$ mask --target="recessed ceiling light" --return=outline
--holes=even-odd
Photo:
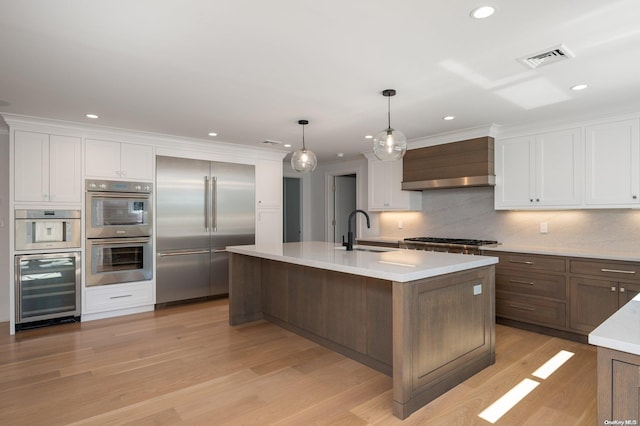
[[[470,16],[476,19],[483,19],[489,17],[494,14],[495,10],[496,9],[490,6],[481,6],[471,11]]]
[[[92,119],[97,119],[98,117],[98,115],[94,114],[86,114],[86,117]]]
[[[371,139],[374,137],[371,135],[367,135],[366,134],[365,139]]]
[[[337,153],[337,157],[342,158],[344,157],[344,153],[340,152],[341,153]]]
[[[293,146],[290,144],[284,144],[283,146],[286,148],[290,148]]]
[[[217,136],[217,133],[215,132],[210,132],[209,131],[208,136],[212,136],[213,137]]]
[[[448,116],[444,116],[443,119],[443,120],[448,121],[454,120],[455,118],[455,116],[449,115]]]
[[[586,84],[579,84],[572,86],[570,89],[574,91],[578,91],[586,89],[589,86]]]

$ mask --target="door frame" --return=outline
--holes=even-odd
[[[356,175],[356,208],[366,210],[366,200],[364,197],[366,193],[366,161],[364,164],[354,165],[346,165],[342,168],[338,168],[325,172],[325,204],[326,208],[325,215],[325,241],[333,242],[333,227],[331,222],[335,206],[333,193],[332,189],[335,176],[352,175]],[[361,218],[357,214],[356,221],[356,235],[362,235]]]

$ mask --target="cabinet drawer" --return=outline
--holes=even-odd
[[[640,264],[632,262],[619,262],[611,261],[589,260],[570,260],[570,272],[573,274],[581,274],[607,278],[614,280],[640,280]]]
[[[517,268],[523,270],[535,270],[551,272],[566,272],[565,259],[561,257],[555,257],[535,255],[524,254],[491,252],[487,255],[499,257],[499,267]]]
[[[85,290],[85,305],[83,308],[83,313],[92,313],[109,311],[153,304],[153,289],[150,281],[141,283],[116,285],[111,285],[89,288]]]
[[[502,293],[497,293],[496,298],[496,315],[500,317],[547,326],[558,327],[566,327],[566,303],[506,295]]]
[[[557,299],[566,300],[566,279],[564,275],[555,275],[524,271],[522,272],[499,268],[496,272],[496,290],[506,292],[537,296],[548,297]]]

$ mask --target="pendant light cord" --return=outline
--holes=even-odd
[[[302,125],[303,133],[303,151],[306,151],[305,140],[305,125]]]
[[[388,129],[391,129],[390,122],[390,98],[392,97],[388,96],[387,99],[388,97]]]

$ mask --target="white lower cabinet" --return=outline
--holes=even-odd
[[[82,310],[83,320],[88,319],[95,319],[132,313],[138,308],[144,308],[139,311],[149,310],[153,310],[154,300],[154,285],[153,281],[139,282],[89,287],[85,289],[84,305]]]
[[[283,228],[282,209],[257,209],[256,214],[256,228],[255,241],[256,245],[283,242]]]

